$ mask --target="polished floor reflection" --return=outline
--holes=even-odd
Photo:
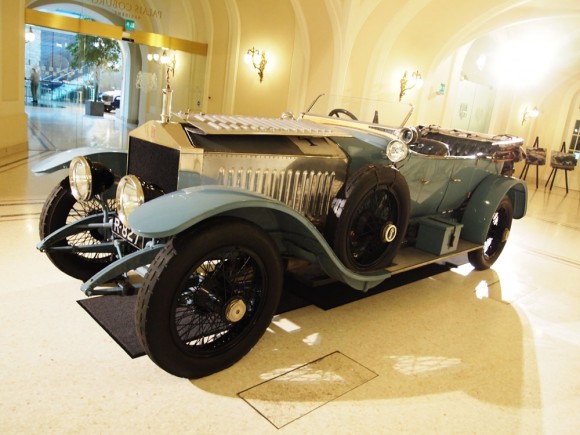
[[[29,104],[25,107],[29,118],[29,150],[44,151],[64,150],[83,146],[115,148],[127,146],[128,131],[135,126],[123,122],[115,112],[105,113],[103,117],[85,116],[85,107],[81,104],[63,102],[63,103],[40,104],[36,105]]]
[[[0,160],[0,238],[4,246],[1,265],[0,308],[2,357],[0,363],[0,430],[4,433],[334,433],[400,433],[565,434],[578,432],[580,399],[580,193],[557,188],[550,192],[530,184],[528,216],[514,223],[510,240],[500,259],[490,271],[477,272],[467,265],[352,303],[325,311],[311,305],[278,316],[257,346],[239,363],[220,373],[193,382],[173,377],[160,370],[146,357],[131,359],[75,302],[83,297],[79,282],[60,273],[34,246],[38,241],[38,218],[45,196],[65,174],[59,173],[38,178],[30,173],[31,166],[56,150],[77,146],[123,146],[125,127],[112,114],[100,120],[77,115],[79,138],[48,108],[38,107],[31,111],[30,152]]]

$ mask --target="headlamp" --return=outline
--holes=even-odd
[[[111,187],[114,183],[115,178],[111,170],[101,164],[92,162],[83,156],[73,158],[69,167],[69,183],[71,188],[71,192],[77,201],[85,201],[90,199],[95,195],[102,193]]]
[[[401,161],[407,157],[408,153],[408,146],[404,143],[399,140],[392,140],[387,146],[386,152],[386,156],[391,162],[396,163]]]
[[[408,144],[416,142],[418,138],[418,132],[416,128],[412,126],[410,127],[405,127],[400,130],[398,136],[399,140],[400,140],[406,144]]]
[[[163,190],[151,184],[141,182],[138,177],[131,175],[127,175],[122,178],[118,185],[116,196],[118,217],[125,226],[129,227],[128,217],[132,214],[134,210],[147,201],[154,199],[164,194]]]

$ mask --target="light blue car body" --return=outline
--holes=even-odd
[[[130,228],[138,235],[152,240],[147,248],[120,258],[83,284],[82,290],[89,295],[99,286],[127,271],[149,264],[162,247],[165,240],[210,219],[221,217],[241,218],[256,223],[275,239],[282,255],[301,258],[319,264],[327,275],[365,292],[391,276],[389,269],[368,273],[357,273],[347,268],[339,259],[323,235],[310,220],[282,201],[238,187],[219,185],[216,179],[208,179],[198,174],[189,174],[180,169],[180,188],[141,205],[129,217]],[[385,149],[389,140],[371,133],[342,129],[343,135],[333,138],[348,157],[348,175],[369,164],[385,164],[400,172],[406,178],[411,194],[411,220],[444,214],[464,204],[461,238],[477,245],[484,243],[492,217],[504,195],[510,196],[514,206],[514,218],[522,218],[526,213],[527,191],[525,183],[518,179],[501,175],[501,163],[478,157],[433,157],[412,152],[402,161],[392,165],[385,157]],[[109,166],[117,176],[125,175],[127,168],[127,151],[91,148],[80,148],[55,155],[36,166],[33,171],[38,174],[52,172],[66,167],[74,157],[81,155]],[[200,184],[182,188],[183,180]],[[138,129],[136,136],[144,136],[143,130],[151,127],[143,126]],[[158,132],[164,126],[156,125],[157,135],[165,140]],[[47,243],[39,243],[39,249],[47,249]]]

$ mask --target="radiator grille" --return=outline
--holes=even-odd
[[[332,186],[335,179],[335,172],[307,170],[296,171],[290,170],[269,170],[234,168],[227,169],[222,167],[219,171],[218,178],[218,184],[233,187],[237,187],[260,193],[283,202],[298,212],[311,219],[316,219],[325,216],[329,206]]]
[[[160,188],[166,193],[177,190],[180,153],[179,150],[173,149],[134,137],[130,137],[129,147],[128,168],[128,173],[137,176],[142,180],[151,183]]]

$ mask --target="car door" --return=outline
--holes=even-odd
[[[446,157],[422,155],[423,154],[412,153],[403,165],[399,165],[400,172],[404,175],[409,186],[411,201],[411,217],[433,214],[437,213],[448,189],[453,172],[454,164],[454,160]]]
[[[501,173],[501,165],[488,159],[471,156],[469,157],[450,157],[446,159],[450,163],[449,181],[437,210],[439,213],[457,209],[471,194],[471,193],[482,180],[491,173]]]

